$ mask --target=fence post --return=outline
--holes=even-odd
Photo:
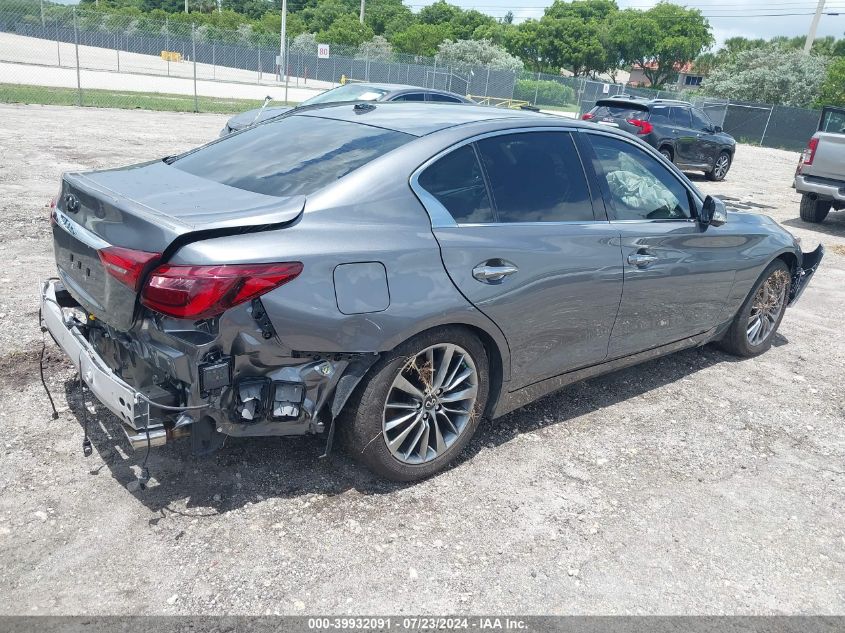
[[[117,72],[120,72],[120,56],[119,35],[115,33],[115,46],[117,58]]]
[[[78,92],[77,97],[78,105],[82,106],[83,102],[82,95],[80,69],[79,50],[78,31],[77,26],[76,7],[72,7],[72,11],[74,34],[74,39],[76,63],[77,86]]]
[[[257,50],[258,58],[258,80],[260,83],[262,74],[261,71],[261,51],[260,46]]]
[[[289,78],[288,67],[286,66],[283,70],[285,73],[285,89],[284,100],[286,106],[288,103],[288,96]],[[289,64],[289,38],[286,38],[285,42],[283,59],[281,60],[285,65]],[[298,77],[297,80],[298,83]]]
[[[212,42],[212,67],[213,79],[217,80],[216,79],[216,43]]]
[[[770,106],[770,111],[761,137],[760,146],[762,147],[769,124],[771,119],[774,107],[774,105]]]
[[[196,45],[195,29],[195,25],[196,24],[192,23],[192,50],[193,72],[194,103],[194,112],[198,112],[197,81]]]
[[[487,67],[487,73],[485,87],[485,97],[489,96],[489,84],[490,74],[491,70],[489,64]]]
[[[165,50],[169,52],[170,48],[169,43],[169,22],[168,18],[165,18]],[[168,78],[170,75],[170,57],[168,54],[166,57],[167,72]]]
[[[61,57],[60,46],[59,31],[59,27],[58,16],[56,19],[56,34],[57,56],[58,66],[61,67]]]
[[[538,70],[535,82],[535,95],[533,105],[537,106],[538,95],[539,89],[540,73]]]

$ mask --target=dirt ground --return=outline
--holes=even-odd
[[[316,439],[234,441],[213,458],[193,459],[185,442],[154,450],[150,463],[154,484],[144,492],[133,487],[141,456],[131,452],[114,418],[100,408],[92,418],[94,455],[82,457],[81,401],[75,375],[52,343],[48,344],[46,374],[62,415],[53,421],[38,376],[37,284],[54,273],[47,209],[63,171],[116,166],[171,154],[215,137],[225,118],[221,116],[28,106],[0,106],[0,239],[4,262],[0,277],[0,614],[18,614],[513,613],[694,614],[845,613],[845,326],[845,213],[832,214],[822,226],[798,221],[798,197],[789,186],[798,154],[743,146],[725,183],[697,183],[734,204],[754,204],[802,238],[806,250],[824,241],[829,253],[802,300],[788,311],[773,349],[758,359],[739,361],[707,346],[573,386],[481,428],[455,469],[420,484],[400,486],[378,481],[340,454],[321,461],[322,442]]]

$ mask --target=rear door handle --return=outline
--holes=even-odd
[[[473,277],[477,280],[484,283],[496,283],[500,282],[510,275],[515,273],[519,270],[515,264],[501,260],[489,260],[479,264],[473,268],[472,273]]]
[[[657,260],[658,256],[651,255],[644,253],[632,253],[628,255],[627,260],[629,264],[638,268],[643,268],[647,267]]]

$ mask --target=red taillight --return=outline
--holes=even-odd
[[[160,258],[162,254],[111,246],[98,251],[99,257],[106,271],[112,276],[132,290],[137,291],[145,271],[150,267]]]
[[[582,120],[589,120],[593,119],[595,115],[593,113],[587,112],[589,113],[584,113],[581,117]]]
[[[303,266],[298,262],[283,263],[205,266],[181,266],[161,265],[152,272],[142,292],[141,303],[154,311],[178,318],[201,319],[216,316],[234,306],[257,297],[294,279],[301,273]]]
[[[637,135],[647,135],[653,131],[653,127],[650,122],[638,119],[627,119],[628,123],[637,127]]]
[[[818,146],[819,140],[818,138],[811,138],[806,149],[804,151],[802,155],[801,164],[804,165],[812,165],[816,151]]]

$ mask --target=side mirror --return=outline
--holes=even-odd
[[[716,227],[724,225],[727,221],[727,213],[725,203],[718,198],[708,195],[705,199],[702,209],[699,215],[699,223],[703,226],[712,226]]]
[[[714,132],[716,133],[720,133],[723,132],[723,128],[720,126],[716,125],[714,128]]]

